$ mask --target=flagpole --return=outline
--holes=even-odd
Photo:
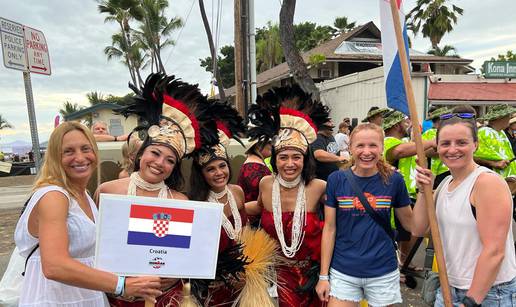
[[[418,160],[419,165],[426,168],[426,158],[422,141],[420,123],[418,117],[408,64],[407,56],[404,42],[401,30],[401,26],[397,4],[395,0],[390,0],[391,12],[395,31],[399,57],[402,70],[404,85],[406,93],[410,115],[412,122],[412,127]],[[424,194],[433,243],[437,260],[439,277],[444,302],[446,307],[452,307],[452,302],[444,257],[439,229],[437,222],[432,187],[429,185],[423,185]]]

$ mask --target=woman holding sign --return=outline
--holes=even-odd
[[[136,94],[133,104],[126,107],[120,111],[124,115],[136,114],[142,118],[145,126],[137,127],[135,131],[146,130],[147,135],[136,157],[134,171],[129,178],[120,179],[105,183],[100,186],[96,194],[103,193],[131,195],[184,200],[189,199],[178,191],[182,188],[183,180],[181,173],[181,159],[186,155],[190,154],[202,144],[215,145],[218,140],[215,122],[211,120],[210,105],[196,86],[188,84],[177,79],[173,76],[168,77],[161,74],[151,74],[147,79],[141,91],[135,90]],[[182,295],[182,284],[176,279],[162,279],[161,289],[166,292],[157,299],[156,306],[178,305]],[[117,299],[111,299],[111,305],[116,306],[144,306],[143,300],[133,302]]]
[[[298,85],[291,87],[275,88],[258,97],[257,103],[250,108],[250,120],[254,127],[250,128],[249,136],[258,139],[260,135],[270,137],[273,146],[271,159],[274,175],[263,177],[259,185],[260,192],[256,206],[247,207],[250,214],[261,213],[261,225],[268,234],[279,242],[283,255],[282,264],[277,267],[278,295],[279,306],[319,306],[320,302],[314,292],[314,287],[317,280],[322,225],[317,212],[324,198],[325,182],[315,178],[315,165],[309,144],[316,140],[318,127],[322,127],[328,120],[329,109],[320,103],[312,100],[310,96],[302,91]]]
[[[440,231],[454,306],[514,306],[516,294],[516,260],[514,248],[511,215],[513,206],[511,193],[505,181],[496,173],[475,163],[473,155],[478,147],[478,140],[474,109],[470,107],[455,107],[452,113],[441,115],[441,124],[437,131],[437,152],[440,158],[452,173],[442,181],[435,193],[436,213]],[[414,228],[412,232],[416,235],[424,235],[428,230],[429,225],[424,198],[419,196],[414,209]],[[430,170],[417,167],[416,181],[420,185],[433,184],[434,178]],[[444,306],[442,295],[439,289],[434,306]]]
[[[89,129],[77,122],[65,122],[57,127],[51,134],[43,165],[34,186],[33,193],[16,227],[15,234],[15,242],[22,255],[27,258],[23,287],[18,306],[52,306],[97,307],[109,305],[103,292],[111,293],[116,296],[139,296],[152,300],[160,294],[160,279],[156,277],[125,277],[93,269],[96,235],[95,224],[97,217],[97,208],[86,191],[87,184],[97,165],[97,146]]]

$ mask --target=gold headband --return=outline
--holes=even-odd
[[[229,160],[226,147],[229,145],[230,139],[222,130],[218,129],[219,144],[211,147],[211,152],[205,152],[199,155],[198,160],[199,165],[204,166],[213,160],[218,159]]]
[[[308,148],[308,142],[304,135],[300,132],[295,129],[291,128],[280,128],[278,135],[274,137],[273,144],[276,152],[287,149],[291,148],[300,150],[302,153],[306,153]]]

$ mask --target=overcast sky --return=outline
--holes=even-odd
[[[32,82],[40,141],[46,141],[53,127],[53,121],[59,109],[66,100],[87,106],[86,92],[97,91],[106,94],[123,95],[129,92],[127,85],[129,78],[128,70],[117,60],[107,61],[102,49],[111,43],[111,35],[118,30],[117,25],[104,23],[104,16],[98,13],[96,0],[26,0],[20,1],[0,0],[0,16],[42,31],[45,35],[49,47],[52,71],[52,76],[32,74]],[[516,20],[511,12],[516,12],[516,0],[495,0],[485,1],[457,0],[452,2],[465,10],[452,33],[445,35],[441,45],[448,44],[455,46],[460,57],[474,59],[473,66],[479,68],[484,61],[510,50],[516,50]],[[162,54],[168,74],[173,73],[190,83],[199,83],[204,92],[208,93],[211,74],[200,67],[199,59],[209,56],[209,49],[201,19],[197,0],[169,0],[170,6],[167,12],[167,17],[180,16],[185,22],[184,28],[171,36],[177,41],[176,46],[164,50]],[[17,140],[30,141],[29,127],[22,72],[0,66],[0,112],[15,128],[0,131],[0,145]],[[378,0],[353,1],[349,0],[297,0],[295,22],[311,21],[321,25],[332,24],[335,17],[345,16],[362,24],[372,20],[379,27]],[[281,0],[263,0],[255,2],[256,14],[256,27],[262,27],[269,21],[278,22]],[[219,47],[233,42],[233,0],[220,0],[222,4],[221,33]],[[415,50],[428,51],[430,44],[428,40],[419,37],[413,40]],[[212,16],[212,1],[204,1],[209,20]],[[416,0],[406,1],[405,12],[410,11]]]

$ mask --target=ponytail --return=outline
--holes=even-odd
[[[387,184],[389,183],[389,180],[393,173],[393,167],[385,161],[383,157],[381,157],[376,164],[378,171],[380,174],[384,183]]]

